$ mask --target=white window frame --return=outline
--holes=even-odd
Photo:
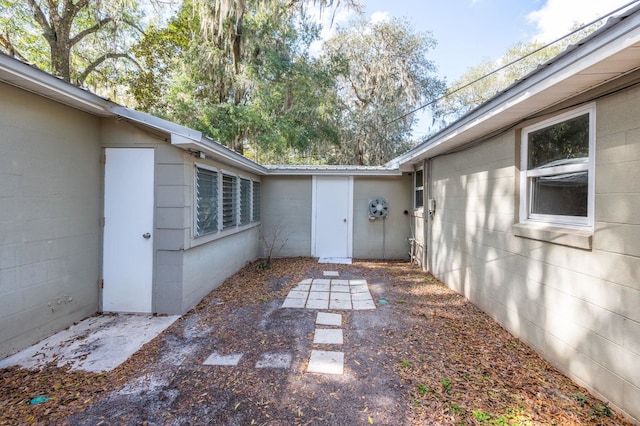
[[[220,171],[216,168],[205,164],[195,163],[194,166],[194,189],[193,193],[194,197],[194,207],[193,211],[194,223],[194,235],[197,237],[205,236],[215,234],[221,230],[220,203],[221,198]],[[216,229],[213,231],[203,233],[199,233],[198,224],[198,169],[205,170],[216,173],[216,187],[217,191],[216,198],[216,219],[217,217]]]
[[[596,113],[595,104],[589,104],[524,128],[521,133],[521,158],[520,181],[520,206],[519,217],[520,223],[531,223],[570,228],[593,230],[594,224],[595,200],[595,133]],[[528,170],[528,135],[532,132],[560,123],[584,114],[589,114],[589,157],[586,163],[571,164],[534,170]],[[588,171],[587,217],[575,216],[553,215],[536,214],[531,212],[531,201],[533,193],[533,189],[530,183],[533,178],[544,176],[551,176],[568,173]]]
[[[413,204],[414,210],[423,209],[424,207],[424,190],[425,176],[423,168],[419,168],[414,171],[413,176],[412,182],[413,192]],[[419,206],[417,204],[417,195],[418,191],[422,191],[422,195],[423,205]],[[416,186],[416,183],[418,172],[422,172],[422,186]]]

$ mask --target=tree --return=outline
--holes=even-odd
[[[510,85],[533,71],[539,66],[555,57],[572,44],[576,43],[600,27],[603,23],[599,22],[585,28],[576,26],[570,35],[556,42],[546,45],[541,42],[517,43],[509,48],[498,60],[485,60],[480,64],[471,68],[447,90],[447,95],[433,108],[435,120],[443,126],[464,115],[508,87]]]
[[[75,1],[69,0],[0,0],[0,48],[6,53],[33,64],[77,85],[98,84],[99,77],[89,83],[90,78],[101,72],[105,73],[103,81],[113,77],[113,71],[118,59],[125,59],[138,66],[128,51],[129,47],[142,31],[138,24],[140,16],[135,2],[124,0],[79,0]],[[104,65],[109,63],[113,69],[108,70]]]
[[[360,20],[345,28],[340,28],[335,36],[326,43],[324,59],[328,65],[339,70],[338,85],[338,95],[340,100],[341,146],[333,152],[332,162],[372,165],[381,164],[405,151],[414,120],[413,116],[406,114],[417,106],[436,97],[443,92],[444,84],[434,75],[436,68],[432,61],[427,60],[429,50],[435,46],[435,41],[429,33],[416,33],[405,20],[394,19],[375,23]]]
[[[335,115],[331,113],[335,108],[334,76],[317,60],[308,55],[308,45],[319,36],[319,27],[308,20],[300,9],[293,9],[290,2],[254,0],[243,3],[241,24],[233,20],[233,37],[218,32],[199,21],[213,19],[202,12],[203,4],[190,5],[186,1],[183,6],[192,10],[184,15],[189,17],[189,23],[198,22],[202,30],[183,51],[180,67],[173,74],[164,115],[169,118],[199,130],[237,151],[254,157],[264,163],[302,161],[317,144],[333,144],[338,142]],[[223,19],[225,25],[231,25],[228,17]],[[211,7],[221,7],[217,1]],[[199,9],[200,13],[192,14]]]

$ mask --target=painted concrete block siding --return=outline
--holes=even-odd
[[[250,262],[259,257],[259,249],[258,227],[253,227],[248,229],[191,249],[184,252],[182,297],[181,304],[181,313],[185,312],[193,307],[205,296],[220,285],[228,278]]]
[[[100,226],[101,210],[100,197],[95,195],[101,193],[101,153],[99,143],[100,122],[97,118],[7,85],[0,83],[0,234],[0,358],[13,353],[94,313],[98,307],[98,281],[100,276],[101,230]],[[74,122],[72,131],[62,123]]]
[[[516,131],[511,131],[470,149],[432,160],[432,190],[438,206],[434,220],[430,224],[430,271],[451,287],[467,297],[517,336],[526,341],[567,374],[636,418],[640,418],[640,408],[637,403],[640,389],[640,310],[640,211],[638,207],[640,193],[640,90],[633,89],[598,100],[596,129],[596,222],[592,250],[584,250],[516,237],[510,230],[517,217]]]
[[[410,217],[408,213],[412,210],[412,192],[407,189],[411,187],[412,176],[405,175],[401,177],[381,178],[355,177],[354,181],[353,234],[353,257],[359,259],[405,259],[409,259]],[[386,219],[369,220],[369,213],[368,208],[370,200],[380,197],[386,199],[389,204],[389,213]]]
[[[195,176],[196,164],[203,164],[241,176],[253,179],[257,177],[235,168],[210,159],[201,159],[167,143],[166,136],[144,131],[124,121],[106,120],[103,124],[103,147],[153,147],[155,151],[155,230],[154,238],[155,262],[153,312],[164,314],[182,314],[194,306],[206,295],[248,262],[257,258],[260,247],[257,228],[254,224],[200,236],[195,235],[194,205],[195,201]]]
[[[269,176],[262,180],[262,231],[265,236],[274,235],[275,231],[279,232],[279,239],[286,239],[286,244],[278,253],[274,253],[274,257],[284,257],[311,256],[312,202],[312,176],[293,177],[279,176]]]

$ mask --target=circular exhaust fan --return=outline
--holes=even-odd
[[[369,213],[370,217],[375,218],[383,218],[387,216],[389,207],[387,201],[383,198],[375,198],[369,202]]]

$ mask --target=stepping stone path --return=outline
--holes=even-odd
[[[339,279],[339,271],[324,271],[322,276],[331,278],[313,279],[306,279],[297,284],[289,293],[281,308],[297,308],[345,310],[349,309],[360,310],[376,308],[368,288],[367,281],[363,279],[347,280]],[[335,327],[342,327],[342,314],[318,312],[315,322],[316,326],[313,343],[315,345],[329,346],[328,350],[334,346],[343,344],[343,330]],[[312,349],[306,372],[342,375],[344,370],[344,352],[338,351]],[[274,368],[285,369],[290,367],[293,356],[289,353],[264,353],[256,363],[254,368]],[[237,366],[243,354],[236,354],[222,355],[214,352],[205,360],[204,365],[230,366]]]

